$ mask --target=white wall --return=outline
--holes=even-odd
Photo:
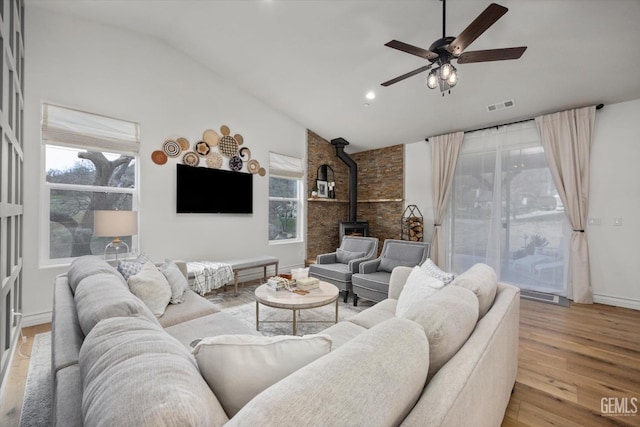
[[[404,177],[405,183],[405,208],[409,205],[416,205],[422,214],[425,228],[424,233],[424,241],[431,242],[434,220],[432,194],[431,148],[427,141],[420,141],[418,142],[406,144],[404,154],[405,173]]]
[[[249,215],[175,215],[175,158],[161,167],[153,163],[149,157],[168,138],[184,136],[194,143],[207,128],[217,130],[227,124],[233,134],[240,133],[252,156],[268,169],[269,151],[300,157],[306,156],[306,131],[304,127],[222,80],[216,74],[158,40],[112,27],[92,24],[74,18],[43,11],[33,4],[26,9],[25,106],[25,182],[23,307],[26,325],[49,321],[52,304],[52,286],[55,275],[66,271],[67,266],[40,268],[38,256],[40,241],[39,215],[41,210],[40,193],[42,170],[40,131],[40,105],[45,101],[141,123],[140,180],[140,249],[154,259],[161,260],[165,257],[188,260],[207,259],[213,260],[267,254],[279,257],[281,270],[303,266],[306,248],[304,243],[268,245],[268,177],[254,176],[254,213]],[[215,198],[215,187],[205,189]]]
[[[596,118],[591,156],[591,182],[589,210],[589,218],[600,218],[601,225],[589,225],[587,229],[589,242],[591,273],[595,302],[640,309],[640,281],[637,269],[640,254],[640,100],[630,102],[608,105],[596,113]],[[622,226],[613,226],[614,218],[622,218]]]
[[[591,155],[589,218],[600,218],[601,226],[590,225],[587,229],[590,251],[591,276],[595,302],[631,308],[640,309],[640,280],[636,270],[640,255],[640,100],[608,106],[596,112],[596,118]],[[405,146],[405,204],[417,204],[424,216],[427,232],[433,222],[433,205],[431,199],[431,157],[428,142],[416,142]],[[614,218],[622,218],[622,226],[613,226]]]

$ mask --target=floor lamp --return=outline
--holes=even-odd
[[[94,236],[99,237],[112,237],[113,239],[105,248],[105,252],[104,256],[107,260],[110,256],[115,255],[115,260],[129,253],[129,246],[119,238],[125,236],[131,236],[137,234],[137,211],[105,210],[94,210]]]

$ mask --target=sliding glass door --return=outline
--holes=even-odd
[[[446,225],[448,240],[448,260],[451,270],[460,273],[479,261],[491,265],[496,271],[500,280],[518,285],[522,288],[561,295],[565,294],[566,265],[569,228],[533,121],[465,134],[456,170]]]

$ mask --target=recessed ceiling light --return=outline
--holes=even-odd
[[[375,99],[376,96],[374,92],[373,91],[369,91],[368,93],[367,91],[366,97],[368,100],[372,100]]]

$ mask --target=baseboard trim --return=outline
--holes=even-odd
[[[594,302],[602,304],[627,308],[638,310],[640,310],[640,300],[615,296],[599,294],[594,294],[593,296]]]
[[[52,319],[52,311],[47,311],[49,312],[45,312],[33,314],[24,314],[22,321],[22,328],[26,327],[38,325],[42,324],[51,323]]]

